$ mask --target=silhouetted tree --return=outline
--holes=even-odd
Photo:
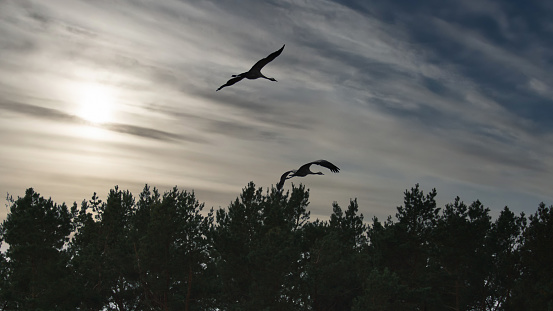
[[[308,194],[303,187],[293,189],[289,200],[282,193],[272,189],[270,194],[263,195],[261,188],[256,189],[254,183],[249,183],[240,196],[226,210],[218,209],[216,217],[217,225],[213,233],[214,246],[217,254],[217,263],[222,285],[221,307],[227,310],[287,310],[302,309],[301,291],[297,287],[299,276],[301,250],[297,233],[308,218],[306,210]]]
[[[81,308],[88,310],[111,309],[120,310],[138,310],[141,304],[142,298],[139,288],[139,274],[135,267],[135,253],[131,237],[132,230],[131,223],[135,208],[133,195],[128,191],[122,191],[116,186],[109,194],[105,203],[98,199],[95,192],[90,202],[84,201],[75,222],[77,231],[71,244],[72,264],[75,268],[77,284],[81,286],[77,291],[82,294]]]
[[[253,298],[251,293],[256,274],[250,253],[254,251],[255,243],[262,226],[262,211],[263,197],[261,189],[256,190],[254,184],[250,183],[242,192],[241,196],[230,204],[227,210],[221,209],[217,210],[216,215],[217,226],[213,233],[213,241],[217,256],[217,264],[222,284],[222,291],[219,301],[224,309],[235,310],[242,308],[247,310],[248,304]]]
[[[491,263],[488,267],[488,272],[484,280],[485,286],[485,305],[480,308],[480,310],[504,310],[506,302],[512,294],[512,291],[521,275],[520,248],[522,245],[522,233],[526,226],[526,219],[523,213],[518,217],[506,207],[505,207],[490,229],[486,238],[486,245],[485,250],[488,254]]]
[[[358,205],[356,200],[352,200],[345,213],[335,201],[333,205],[333,212],[328,223],[324,222],[316,222],[306,228],[307,230],[305,237],[309,242],[309,252],[305,255],[308,260],[305,271],[309,289],[309,294],[313,310],[350,310],[356,297],[362,293],[362,285],[366,259],[365,254],[362,250],[366,243],[366,227],[363,223],[363,216],[358,214]]]
[[[544,203],[541,203],[536,213],[529,216],[529,223],[523,234],[523,244],[521,247],[521,270],[520,278],[515,285],[511,297],[507,299],[506,310],[553,310],[553,270],[551,266],[553,259],[553,206],[546,207]]]
[[[68,268],[68,257],[63,249],[71,230],[71,215],[65,204],[57,205],[50,199],[44,199],[30,187],[25,193],[25,197],[20,197],[16,200],[10,199],[10,212],[0,226],[0,239],[10,245],[5,255],[8,261],[3,259],[1,271],[5,285],[1,291],[6,300],[3,307],[7,309],[28,310],[71,310],[73,306],[67,304],[70,300],[70,290],[67,286],[68,279],[70,274]]]
[[[429,261],[429,265],[440,271],[434,280],[433,290],[440,291],[442,307],[452,310],[477,310],[485,306],[486,295],[485,286],[486,277],[491,267],[491,258],[485,248],[487,234],[491,226],[489,211],[477,200],[469,206],[465,205],[458,196],[452,204],[446,204],[442,214],[439,218],[433,235],[434,247],[432,255]]]
[[[400,285],[404,287],[403,295],[396,300],[401,302],[401,308],[406,309],[435,310],[441,310],[441,308],[432,308],[435,306],[444,305],[439,302],[440,298],[436,290],[432,289],[433,280],[438,272],[437,267],[428,265],[435,247],[432,237],[437,225],[440,209],[436,205],[435,197],[437,193],[435,189],[425,195],[417,183],[411,190],[404,193],[404,206],[399,206],[396,213],[397,223],[393,223],[390,217],[383,225],[375,218],[373,226],[369,231],[370,245],[370,251],[375,267],[380,271],[386,268],[391,272],[398,276],[401,281]]]
[[[140,227],[143,231],[140,235],[138,248],[134,251],[140,276],[140,283],[144,294],[146,306],[153,310],[200,310],[200,299],[205,298],[197,289],[202,283],[201,276],[210,260],[210,250],[206,235],[212,222],[212,216],[204,217],[200,213],[204,205],[199,203],[192,192],[180,191],[175,187],[172,191],[166,192],[160,201],[158,191],[154,188],[153,195],[149,196],[149,189],[145,188],[140,197],[141,202],[136,215],[147,214],[145,223]]]
[[[344,211],[335,201],[329,221],[309,220],[309,192],[302,184],[285,193],[269,188],[265,193],[250,182],[227,208],[205,213],[193,192],[179,191],[176,187],[162,194],[146,185],[136,201],[130,192],[112,188],[105,203],[94,193],[92,199],[70,209],[45,199],[29,188],[22,199],[8,199],[11,206],[7,219],[0,225],[0,241],[9,247],[0,256],[0,310],[315,310],[553,310],[553,271],[550,267],[553,257],[553,206],[540,205],[537,212],[527,219],[524,214],[517,216],[506,207],[493,223],[487,209],[478,200],[467,206],[458,198],[443,208],[436,207],[436,189],[425,195],[418,185],[404,192],[404,205],[397,207],[396,222],[389,216],[383,223],[376,218],[367,227],[355,199]]]
[[[355,311],[389,311],[412,310],[412,308],[405,305],[402,300],[407,296],[407,290],[406,286],[401,284],[401,281],[398,275],[392,272],[387,267],[380,270],[378,268],[374,268],[367,276],[364,282],[363,289],[363,293],[355,298],[352,310]]]
[[[3,252],[0,252],[0,310],[6,310],[6,309],[10,303],[11,299],[8,292],[9,282],[8,277],[9,273],[7,261],[5,257]],[[0,230],[0,250],[2,246],[2,240],[3,234]],[[1,231],[1,226],[0,229]]]

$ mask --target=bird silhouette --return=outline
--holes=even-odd
[[[325,175],[321,172],[313,172],[309,169],[312,164],[316,164],[325,167],[329,169],[334,173],[338,173],[340,169],[336,166],[328,161],[324,160],[318,160],[302,165],[298,170],[291,170],[286,172],[281,176],[280,181],[277,185],[278,190],[282,189],[285,181],[293,177],[304,177],[311,174],[316,175]]]
[[[285,45],[283,45],[280,49],[272,53],[268,56],[260,60],[254,65],[252,67],[249,71],[236,75],[232,75],[233,78],[229,80],[223,85],[219,87],[216,91],[218,91],[225,87],[230,86],[240,81],[245,78],[250,79],[264,78],[273,81],[277,81],[276,79],[264,76],[261,72],[262,68],[281,54],[283,50]]]

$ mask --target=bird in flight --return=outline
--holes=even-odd
[[[283,50],[285,45],[283,45],[280,49],[272,53],[268,56],[260,60],[254,65],[252,67],[249,71],[236,75],[232,75],[233,78],[229,80],[215,91],[218,91],[225,87],[230,86],[240,81],[245,78],[250,79],[264,78],[273,81],[277,81],[276,79],[264,76],[261,72],[262,68],[281,54]]]
[[[334,173],[338,173],[340,169],[336,166],[328,161],[324,160],[318,160],[302,165],[298,170],[291,170],[286,172],[281,176],[280,181],[277,185],[277,189],[279,190],[283,187],[285,180],[289,179],[293,177],[304,177],[311,174],[318,175],[325,175],[321,172],[313,172],[309,169],[312,164],[316,164],[325,167],[329,169]]]

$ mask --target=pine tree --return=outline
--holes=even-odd
[[[441,306],[440,297],[432,288],[432,282],[437,272],[436,268],[428,265],[434,247],[432,237],[436,226],[440,209],[436,205],[435,197],[437,194],[435,189],[426,195],[417,185],[404,193],[404,206],[398,206],[396,216],[398,222],[394,223],[390,216],[384,224],[375,219],[368,233],[369,239],[369,252],[372,263],[372,269],[376,269],[379,274],[387,269],[391,272],[387,276],[398,276],[400,281],[398,286],[402,288],[401,295],[389,303],[395,304],[396,310],[411,310],[415,309],[434,310],[442,310],[431,306]],[[382,306],[385,310],[390,306]],[[369,284],[365,286],[373,286]]]
[[[504,310],[507,301],[510,297],[515,286],[521,275],[521,254],[520,249],[523,244],[522,238],[522,234],[526,226],[526,219],[524,213],[519,216],[517,216],[505,206],[490,229],[486,238],[486,245],[485,250],[488,254],[490,261],[489,271],[485,279],[485,294],[486,300],[482,310]]]
[[[434,290],[439,291],[442,298],[443,307],[453,310],[480,310],[485,304],[486,295],[485,286],[485,280],[491,268],[491,258],[485,248],[487,234],[491,227],[491,223],[488,208],[484,208],[482,204],[478,201],[473,202],[470,206],[465,205],[458,196],[452,204],[447,204],[438,220],[433,236],[434,246],[432,257],[429,264],[440,271],[434,281]]]
[[[80,307],[87,310],[96,310],[104,308],[116,308],[120,310],[133,310],[139,307],[143,297],[140,295],[138,273],[135,267],[135,258],[132,240],[132,219],[135,210],[134,199],[130,191],[121,191],[117,186],[111,190],[105,203],[100,200],[95,193],[89,202],[83,202],[75,223],[77,231],[71,244],[72,264],[74,268],[78,292],[82,295]]]
[[[337,203],[333,202],[333,212],[328,222],[317,222],[306,227],[305,239],[308,239],[309,251],[306,256],[308,260],[305,271],[309,293],[310,301],[313,310],[350,310],[354,304],[354,299],[362,293],[362,286],[364,279],[365,272],[366,253],[363,251],[366,245],[366,227],[363,223],[363,216],[357,214],[358,210],[357,200],[352,200],[345,213]]]
[[[149,308],[157,310],[199,310],[209,304],[209,296],[202,294],[202,287],[206,286],[203,275],[211,260],[210,255],[210,247],[206,235],[213,219],[210,212],[206,218],[200,213],[204,206],[196,200],[194,192],[179,191],[176,187],[164,194],[160,201],[157,189],[153,189],[153,196],[149,196],[149,189],[145,188],[141,196],[137,214],[144,218],[136,220],[145,222],[137,228],[144,231],[138,233],[139,237],[138,244],[135,254],[140,275],[140,282],[145,298],[145,303]]]
[[[0,310],[6,310],[8,306],[11,299],[8,292],[8,288],[9,284],[8,279],[9,272],[8,267],[8,263],[5,257],[3,252],[0,252]],[[4,233],[0,232],[0,250],[2,247],[2,237]]]
[[[553,310],[553,271],[550,266],[553,261],[553,206],[546,207],[544,203],[541,203],[536,213],[529,216],[529,222],[528,226],[523,233],[523,244],[520,249],[521,253],[521,276],[514,287],[512,295],[506,302],[506,310]]]
[[[6,242],[10,246],[5,254],[7,262],[3,259],[2,271],[6,288],[2,289],[3,295],[9,308],[21,310],[70,310],[73,306],[69,305],[71,293],[67,285],[69,277],[68,260],[64,247],[69,238],[71,230],[71,215],[65,204],[57,205],[50,199],[44,199],[30,187],[25,191],[25,196],[14,200],[10,200],[11,205],[9,214],[0,227],[0,239]]]
[[[227,310],[301,310],[306,302],[298,285],[301,279],[301,253],[299,232],[309,217],[306,211],[309,196],[304,187],[294,188],[289,200],[287,195],[273,189],[264,196],[261,188],[257,189],[253,183],[244,188],[240,197],[230,204],[227,210],[219,209],[216,215],[217,224],[213,232],[213,241],[217,256],[216,260],[222,286],[221,307]]]

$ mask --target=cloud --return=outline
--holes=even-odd
[[[8,101],[2,100],[4,101],[0,101],[0,109],[6,111],[14,112],[25,115],[37,118],[44,118],[49,119],[53,121],[60,121],[78,123],[86,123],[86,121],[76,116],[67,114],[58,110],[45,107],[37,106],[23,103]]]
[[[175,140],[180,141],[201,142],[205,142],[205,140],[199,138],[189,137],[179,134],[175,134],[167,132],[154,129],[131,125],[126,124],[114,123],[108,123],[104,124],[101,124],[100,127],[113,131],[132,135],[147,138],[158,140],[168,141]]]
[[[533,22],[531,12],[518,10],[515,4],[490,1],[447,3],[332,1],[204,1],[192,4],[184,1],[136,2],[61,1],[54,5],[36,1],[9,2],[0,13],[0,45],[4,52],[0,62],[0,90],[6,95],[0,103],[0,119],[15,113],[26,118],[73,124],[89,124],[72,113],[76,99],[66,96],[81,83],[98,83],[117,91],[117,121],[101,125],[107,130],[152,140],[156,147],[139,146],[127,153],[151,160],[152,164],[114,165],[123,180],[139,185],[151,181],[132,178],[150,178],[161,184],[182,184],[200,189],[209,194],[206,200],[222,200],[208,205],[226,205],[250,179],[261,187],[276,183],[281,172],[322,157],[342,167],[342,173],[300,180],[312,189],[312,207],[318,215],[330,214],[332,200],[346,206],[349,198],[359,197],[365,216],[390,214],[388,209],[400,204],[403,190],[419,182],[457,196],[454,186],[485,201],[487,197],[502,205],[509,204],[501,196],[510,191],[512,197],[548,197],[547,181],[553,168],[553,137],[551,91],[547,86],[553,83],[549,61],[551,21]],[[263,71],[280,82],[245,80],[220,92],[214,91],[232,75],[243,71],[285,43],[285,51]],[[129,174],[130,168],[151,165],[146,177]],[[94,183],[94,187],[109,181],[112,176]]]
[[[180,134],[176,134],[163,131],[134,125],[115,123],[96,124],[83,119],[77,116],[65,113],[59,110],[22,103],[7,101],[0,101],[0,110],[12,112],[36,118],[46,119],[52,121],[64,122],[78,124],[100,127],[112,131],[131,135],[146,138],[164,141],[179,141],[200,142],[202,143],[207,142],[204,139],[187,136]]]

